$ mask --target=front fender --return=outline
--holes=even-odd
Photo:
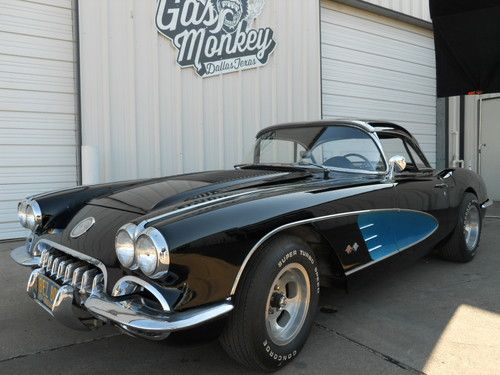
[[[185,297],[176,308],[181,310],[231,297],[235,292],[234,286],[240,276],[254,249],[275,234],[278,229],[285,228],[291,223],[298,223],[312,221],[327,214],[341,214],[359,210],[364,204],[360,196],[373,190],[392,189],[393,184],[374,184],[339,190],[324,191],[314,194],[302,192],[250,200],[223,205],[217,208],[212,207],[181,218],[173,218],[161,223],[153,224],[165,237],[171,251],[169,276],[160,282],[166,287],[186,287]],[[344,202],[337,205],[336,201]]]

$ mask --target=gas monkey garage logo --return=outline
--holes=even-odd
[[[182,67],[193,67],[200,77],[206,77],[259,67],[267,64],[270,55],[276,47],[273,30],[269,28],[253,28],[254,21],[262,13],[266,0],[159,0],[156,18],[156,25],[159,32],[171,40],[177,51],[177,63]]]

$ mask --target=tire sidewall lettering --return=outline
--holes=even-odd
[[[298,263],[304,266],[308,270],[311,286],[311,293],[319,295],[320,291],[320,283],[319,270],[313,254],[312,252],[299,248],[288,250],[277,262],[277,268],[278,272],[290,263]],[[271,361],[277,362],[278,366],[281,366],[295,358],[298,354],[298,350],[289,347],[280,347],[271,342],[267,335],[261,343],[264,350],[264,355]]]
[[[296,357],[298,353],[296,349],[290,352],[286,353],[278,353],[272,349],[270,345],[269,344],[268,340],[264,340],[263,345],[265,349],[265,351],[269,357],[271,359],[279,362],[282,363],[289,361]]]
[[[315,279],[313,283],[315,292],[319,295],[320,291],[320,284],[319,271],[315,261],[312,255],[307,251],[300,249],[295,250],[295,249],[286,253],[278,262],[278,269],[282,269],[285,265],[290,264],[292,260],[299,259],[306,259],[313,267],[314,279]]]

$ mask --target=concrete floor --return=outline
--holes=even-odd
[[[337,373],[342,374],[401,374],[416,373],[439,374],[500,374],[500,368],[500,228],[500,219],[486,219],[480,250],[475,260],[468,264],[454,264],[431,258],[388,272],[379,273],[351,286],[349,293],[334,289],[322,291],[321,304],[332,306],[338,311],[334,313],[319,313],[309,341],[300,356],[280,373],[285,374]],[[110,326],[96,332],[84,333],[73,331],[58,324],[28,298],[24,290],[29,270],[17,267],[11,261],[7,251],[14,244],[1,244],[0,249],[0,281],[3,287],[0,291],[0,374],[11,374],[50,372],[54,374],[63,373],[185,373],[246,373],[246,371],[228,359],[216,341],[185,345],[173,342],[160,343],[143,341],[120,334]],[[487,214],[500,216],[500,207],[495,207]]]

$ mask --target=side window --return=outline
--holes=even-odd
[[[430,167],[424,162],[415,149],[411,144],[408,144],[408,148],[409,150],[416,167],[419,169],[423,169],[428,168]]]
[[[388,138],[381,138],[380,140],[387,159],[388,160],[397,155],[402,156],[406,159],[407,163],[412,160],[409,154],[406,149],[402,139],[397,137],[392,137]]]
[[[380,134],[380,139],[383,149],[388,160],[394,156],[399,155],[405,158],[407,163],[407,167],[405,171],[410,172],[416,172],[420,169],[424,169],[428,167],[426,164],[418,154],[411,144],[408,144],[404,139],[394,135]]]

